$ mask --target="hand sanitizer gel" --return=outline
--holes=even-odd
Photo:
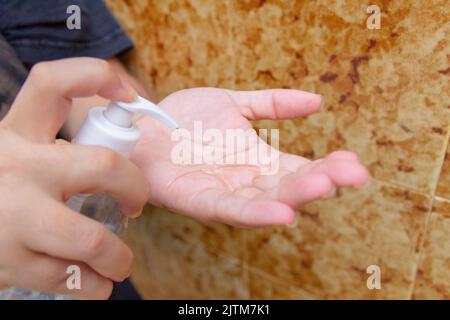
[[[127,103],[116,101],[111,101],[107,107],[94,107],[89,112],[86,119],[72,143],[87,145],[103,146],[109,148],[126,157],[128,157],[140,137],[139,129],[133,124],[132,120],[134,113],[154,118],[164,123],[174,129],[178,128],[177,124],[172,118],[151,102],[139,96],[133,103]],[[105,193],[97,194],[78,194],[69,199],[66,203],[70,208],[94,219],[106,225],[109,229],[117,234],[121,234],[126,229],[127,223],[127,219],[118,209],[116,201]],[[60,300],[73,299],[72,297],[63,295],[58,295],[32,291],[24,289],[11,288],[6,290],[0,291],[0,299],[21,300]]]

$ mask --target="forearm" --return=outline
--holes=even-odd
[[[109,101],[99,96],[92,96],[94,97],[82,98],[73,99],[73,105],[69,115],[60,132],[61,137],[70,141],[78,131],[88,111],[95,106],[105,106]],[[107,60],[115,72],[125,81],[135,88],[139,95],[147,97],[148,95],[143,85],[135,78],[130,74],[122,63],[118,58],[113,58]]]

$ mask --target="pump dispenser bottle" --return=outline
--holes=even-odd
[[[111,101],[107,107],[95,107],[90,110],[82,126],[72,142],[76,144],[91,145],[107,147],[124,156],[128,157],[130,153],[138,141],[140,136],[139,128],[132,122],[134,113],[151,117],[164,123],[171,128],[175,129],[179,127],[172,118],[151,102],[139,96],[133,103],[126,103],[118,101]],[[116,201],[105,193],[97,194],[79,194],[70,198],[66,203],[70,208],[94,219],[104,224],[112,231],[119,235],[126,229],[127,223],[127,219],[119,210]],[[69,296],[30,291],[25,289],[12,288],[0,291],[0,299],[21,300],[59,300],[74,299]]]
[[[132,118],[135,113],[154,118],[164,123],[169,127],[174,129],[178,127],[176,122],[159,108],[149,101],[139,96],[135,102],[128,103],[113,101],[106,107],[97,107],[91,109],[85,122],[72,142],[76,144],[92,145],[103,146],[109,148],[126,157],[128,157],[131,151],[139,139],[139,130],[132,122]],[[73,197],[67,201],[67,205],[72,209],[103,223],[112,231],[119,234],[125,230],[127,221],[125,216],[122,215],[117,208],[116,202],[104,193],[89,195],[80,194]]]

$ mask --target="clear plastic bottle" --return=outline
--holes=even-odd
[[[138,97],[134,103],[126,103],[117,101],[113,101],[106,107],[96,107],[91,109],[84,123],[72,143],[107,147],[127,157],[139,139],[139,130],[132,122],[132,118],[134,113],[152,117],[163,122],[171,128],[177,128],[178,126],[174,120],[155,105],[142,97]],[[105,193],[100,193],[96,194],[79,194],[72,197],[65,203],[68,207],[102,223],[113,232],[120,235],[126,230],[127,224],[127,217],[121,213],[115,200]],[[16,288],[10,288],[5,290],[0,291],[0,300],[68,300],[73,299],[71,296],[31,291],[31,290]]]
[[[126,231],[128,220],[126,216],[122,214],[118,208],[118,205],[116,201],[105,193],[97,193],[99,194],[87,195],[81,194],[71,197],[66,203],[70,208],[104,224],[107,228],[118,235],[121,235]]]

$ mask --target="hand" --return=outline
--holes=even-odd
[[[313,161],[291,154],[279,153],[279,172],[274,175],[262,175],[262,164],[242,165],[202,164],[184,165],[174,163],[171,159],[171,150],[177,143],[171,140],[170,131],[156,121],[145,118],[138,121],[142,134],[140,141],[136,147],[132,159],[145,173],[152,186],[151,202],[197,219],[222,222],[239,226],[260,226],[292,223],[295,219],[295,209],[311,201],[332,194],[340,187],[357,187],[362,185],[368,180],[368,172],[360,163],[354,153],[343,151],[334,152],[323,159]],[[201,121],[204,131],[210,128],[219,129],[225,137],[226,129],[251,129],[249,120],[270,119],[287,119],[309,115],[319,110],[322,100],[321,96],[296,90],[270,90],[243,92],[211,88],[197,88],[176,92],[165,99],[158,105],[179,122],[180,127],[188,130],[194,134],[194,121]],[[264,141],[258,140],[258,146],[265,145]]]
[[[137,216],[148,198],[149,186],[141,171],[128,160],[107,149],[98,147],[55,143],[55,137],[70,109],[72,98],[98,94],[106,98],[131,101],[135,98],[131,89],[119,79],[104,60],[81,58],[37,64],[32,70],[8,114],[0,124],[0,225],[0,288],[13,287],[71,295],[78,298],[108,298],[112,289],[112,280],[121,281],[130,274],[133,257],[131,251],[119,238],[100,223],[71,210],[63,203],[72,196],[79,193],[106,192],[117,199],[124,213],[130,216]],[[65,286],[68,276],[66,272],[68,265],[78,265],[81,269],[81,290],[70,290]]]

